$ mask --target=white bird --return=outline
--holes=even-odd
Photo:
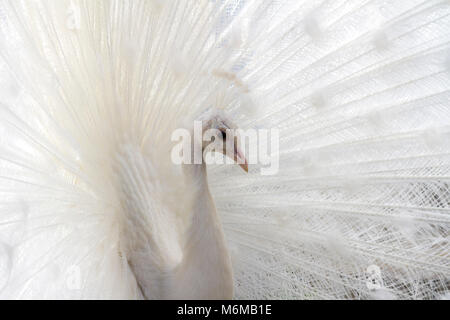
[[[448,299],[450,294],[450,4],[449,0],[195,0],[0,0],[0,298],[17,299]],[[238,144],[217,149],[242,166],[234,165],[178,164],[174,163],[172,134],[182,127],[192,133],[195,120],[204,124],[203,130],[219,129],[213,145],[238,140],[225,129],[279,129],[279,143],[264,151],[273,157],[258,157],[258,164],[246,163]],[[209,145],[195,138],[191,142],[207,155]],[[261,174],[271,165],[272,175]]]

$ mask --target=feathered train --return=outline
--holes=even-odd
[[[210,167],[209,182],[223,226],[233,265],[235,298],[356,299],[448,299],[450,290],[450,2],[446,0],[208,0],[78,0],[1,0],[0,5],[0,298],[129,299],[143,297],[123,244],[128,238],[137,239],[126,219],[144,199],[148,206],[161,199],[175,206],[187,189],[167,189],[165,182],[174,180],[169,158],[171,132],[211,109],[223,109],[242,128],[280,129],[279,173],[272,176],[260,176],[260,166],[251,166],[247,176],[233,166]],[[181,213],[170,225],[184,222]]]

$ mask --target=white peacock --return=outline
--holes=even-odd
[[[268,299],[432,299],[449,298],[450,286],[450,2],[446,0],[195,0],[74,0],[0,1],[0,298],[117,299],[225,298]],[[176,165],[170,160],[172,131],[189,125],[206,111],[210,128],[225,129],[220,125],[259,129],[277,128],[280,133],[280,166],[277,175],[261,176],[259,165],[250,165],[246,174],[236,165]],[[239,150],[224,150],[233,159]]]

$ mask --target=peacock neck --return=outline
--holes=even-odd
[[[194,198],[192,210],[192,220],[186,235],[186,246],[183,254],[184,258],[182,263],[178,269],[177,276],[177,282],[181,290],[180,295],[174,298],[180,298],[188,296],[193,299],[231,299],[233,296],[233,277],[230,257],[225,240],[221,222],[208,186],[206,165],[187,165],[183,168],[185,176],[192,188]],[[186,295],[185,288],[189,288],[190,293]]]

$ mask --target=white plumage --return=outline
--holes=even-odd
[[[449,298],[450,288],[450,2],[446,0],[193,0],[36,0],[0,0],[0,298],[102,299],[227,297],[234,290],[234,298],[429,299]],[[236,166],[210,166],[207,173],[191,176],[170,161],[171,133],[177,128],[186,126],[210,109],[221,109],[241,128],[280,129],[280,171],[274,176],[262,176],[258,165],[251,166],[247,175]],[[194,237],[211,236],[195,248]],[[234,276],[229,276],[229,253]]]

